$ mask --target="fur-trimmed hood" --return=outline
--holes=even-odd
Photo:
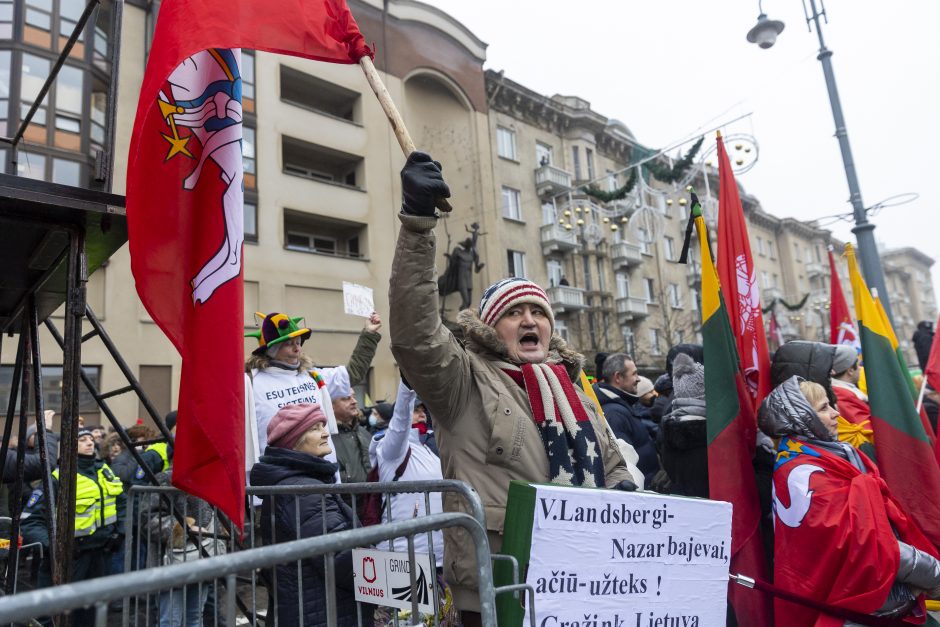
[[[464,334],[464,343],[467,349],[482,356],[506,361],[510,361],[506,345],[498,336],[494,328],[485,324],[480,318],[478,312],[469,308],[458,313],[457,322]],[[583,355],[570,348],[567,343],[554,329],[550,342],[547,363],[560,363],[564,365],[572,380],[577,379],[583,366],[584,360]]]

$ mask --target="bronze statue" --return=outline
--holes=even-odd
[[[445,271],[438,279],[438,288],[441,299],[441,307],[443,311],[444,298],[451,293],[458,292],[461,297],[460,311],[467,308],[471,305],[472,285],[472,277],[474,272],[479,273],[485,264],[480,263],[476,245],[479,236],[486,234],[480,233],[479,224],[475,222],[469,227],[464,227],[471,235],[462,242],[449,253],[444,253],[448,261]]]

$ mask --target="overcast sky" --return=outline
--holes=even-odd
[[[819,40],[807,30],[801,0],[763,0],[763,10],[771,17],[787,24],[774,47],[764,51],[744,38],[759,14],[757,0],[581,0],[575,3],[558,0],[428,0],[461,22],[488,45],[486,68],[505,71],[507,77],[545,95],[561,94],[581,96],[600,114],[623,121],[644,145],[659,148],[748,112],[753,115],[723,128],[723,133],[750,133],[760,146],[758,164],[738,179],[769,213],[806,220],[852,211],[820,62],[816,58]],[[916,202],[883,210],[873,218],[877,240],[889,247],[913,246],[940,261],[940,38],[936,37],[940,6],[936,0],[830,0],[824,4],[831,22],[822,26],[830,50],[865,206],[908,191],[920,194]],[[854,242],[850,223],[841,222],[831,227],[837,238]],[[940,266],[933,266],[935,293],[940,294]]]

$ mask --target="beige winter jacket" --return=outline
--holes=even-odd
[[[478,492],[484,506],[491,553],[500,551],[509,481],[549,482],[549,466],[541,437],[532,419],[526,392],[492,363],[496,360],[507,360],[505,347],[492,328],[483,324],[472,310],[461,312],[458,319],[467,340],[462,345],[441,322],[435,267],[435,237],[431,231],[437,219],[400,215],[403,226],[399,235],[390,281],[390,330],[392,351],[404,375],[431,412],[445,478],[466,481]],[[470,537],[464,530],[445,530],[444,574],[453,591],[455,602],[460,610],[479,611],[475,555]],[[630,477],[618,448],[613,446],[592,402],[578,389],[579,395],[594,427],[606,471],[606,486],[611,487]],[[569,349],[557,334],[551,339],[549,362],[562,362],[574,378],[581,367],[581,355]],[[467,511],[462,498],[452,494],[444,494],[444,511]]]

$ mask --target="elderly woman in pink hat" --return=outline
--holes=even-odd
[[[310,486],[334,483],[338,465],[325,459],[331,452],[327,418],[318,404],[301,403],[280,408],[267,425],[267,446],[260,460],[252,467],[250,477],[252,486]],[[330,533],[353,528],[353,512],[337,494],[307,494],[297,496],[293,495],[267,496],[263,498],[261,522],[265,544],[290,541],[320,535],[326,530]],[[276,581],[277,616],[280,625],[300,625],[298,596],[302,588],[303,625],[327,625],[324,568],[322,558],[303,561],[300,581],[295,563],[278,566]],[[353,592],[353,568],[350,550],[334,555],[336,586],[337,626],[356,626],[356,604]]]

